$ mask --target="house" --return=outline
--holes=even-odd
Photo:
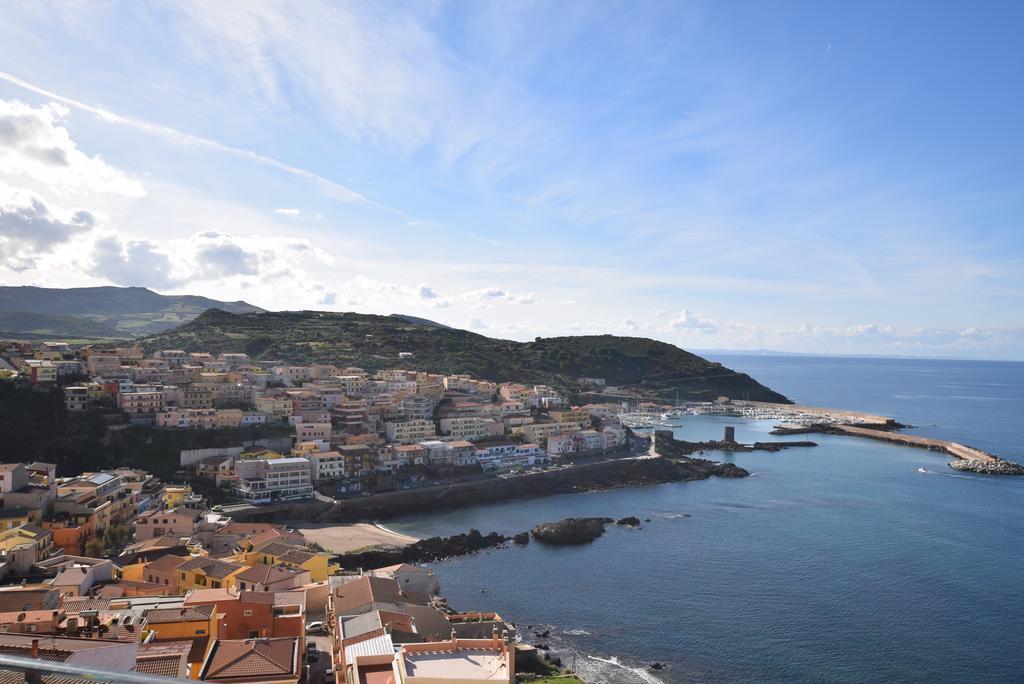
[[[235,586],[235,577],[247,567],[235,562],[199,556],[192,558],[177,566],[176,570],[179,590],[183,593],[194,588],[230,588]]]
[[[28,575],[34,564],[46,558],[52,546],[53,535],[51,531],[33,523],[25,523],[18,527],[0,531],[0,561],[6,565],[6,571],[18,575]]]
[[[24,359],[21,363],[20,370],[23,375],[29,379],[32,383],[42,385],[49,385],[57,382],[57,369],[51,360]]]
[[[199,679],[210,682],[235,683],[250,683],[297,684],[301,676],[303,655],[301,650],[303,639],[298,637],[271,639],[217,640],[213,645],[199,672]]]
[[[289,637],[300,637],[304,635],[305,617],[305,592],[276,592],[263,593],[244,591],[236,593],[225,589],[191,590],[185,597],[184,606],[214,605],[218,616],[217,639],[243,639]]]
[[[136,516],[134,526],[135,541],[144,541],[165,535],[170,535],[179,538],[183,537],[187,538],[192,536],[199,522],[203,517],[203,512],[197,509],[183,508],[174,508],[167,510],[148,510]]]
[[[395,684],[434,684],[441,681],[453,684],[469,684],[486,681],[495,681],[511,683],[515,681],[515,644],[506,636],[493,635],[490,639],[461,639],[454,636],[449,641],[404,644],[395,656],[393,668],[396,675]]]
[[[167,554],[144,564],[142,575],[145,582],[155,584],[178,588],[180,576],[178,572],[179,566],[190,560],[187,556]]]
[[[192,488],[187,485],[167,485],[164,489],[162,499],[164,507],[169,509],[178,508],[186,505],[186,503],[192,495]]]
[[[181,607],[161,607],[145,609],[144,615],[147,621],[146,635],[152,634],[152,639],[165,641],[170,640],[192,639],[198,637],[208,638],[215,635],[218,627],[216,607],[212,605],[203,605],[186,607],[182,605]]]
[[[285,565],[273,565],[257,564],[247,568],[236,576],[236,585],[240,591],[263,592],[276,592],[290,590],[312,582],[309,571],[303,569]]]
[[[271,541],[255,547],[251,550],[242,552],[231,557],[237,561],[250,566],[261,565],[283,565],[309,572],[311,582],[319,582],[326,580],[330,573],[329,554],[321,552],[315,552],[303,547],[295,546],[277,541]]]

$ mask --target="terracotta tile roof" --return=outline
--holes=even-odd
[[[77,614],[84,610],[103,610],[107,609],[111,601],[110,599],[96,599],[84,597],[65,597],[62,607],[65,612],[70,615]]]
[[[181,564],[189,560],[188,557],[169,554],[161,557],[147,564],[146,569],[147,571],[151,570],[161,572],[170,572],[175,570]]]
[[[300,573],[301,571],[288,567],[259,564],[248,568],[235,577],[239,580],[266,585],[270,584],[291,578]]]
[[[265,553],[270,555],[279,556],[297,548],[291,545],[281,542],[272,540],[261,545],[254,545],[254,549],[262,553]]]
[[[294,549],[277,557],[283,562],[292,563],[297,565],[301,565],[316,557],[316,553],[296,548],[292,548]]]
[[[407,602],[408,598],[400,591],[400,587],[394,579],[373,577],[368,576],[344,584],[334,589],[334,610],[336,614],[341,615],[352,612],[361,607],[366,607],[375,602],[385,602],[399,604]]]
[[[195,557],[176,567],[179,572],[200,572],[204,575],[216,579],[222,579],[245,567],[240,564],[228,561],[215,559],[204,557]]]
[[[4,612],[9,611],[34,610],[43,609],[45,605],[56,605],[55,599],[58,594],[57,590],[46,588],[22,589],[14,589],[0,590],[0,611]]]
[[[146,610],[145,615],[151,625],[159,623],[169,623],[208,620],[216,608],[212,605],[202,605],[198,606],[191,606],[180,608],[154,608]]]
[[[158,642],[140,645],[136,658],[136,663],[132,670],[139,673],[176,678],[183,678],[186,674],[188,662],[188,656],[192,646],[191,641],[177,641],[173,642]]]
[[[208,681],[228,681],[247,682],[296,676],[298,638],[288,638],[237,640],[221,640],[217,642],[212,653],[204,666],[201,678]]]

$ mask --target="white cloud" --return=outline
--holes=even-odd
[[[677,316],[670,320],[668,325],[671,330],[680,331],[687,331],[705,333],[709,334],[717,332],[719,328],[718,322],[702,315],[691,312],[686,309],[682,309]]]
[[[286,164],[268,156],[248,150],[227,145],[213,140],[133,117],[123,116],[102,108],[97,107],[51,92],[4,72],[0,72],[0,79],[75,108],[91,113],[108,122],[127,126],[139,131],[158,136],[175,144],[197,147],[225,153],[247,160],[253,161],[308,181],[318,188],[324,195],[345,203],[363,203],[382,208],[359,193],[329,179],[306,169]]]
[[[514,294],[508,290],[492,286],[483,289],[466,292],[458,296],[458,299],[468,302],[478,302],[486,306],[491,303],[498,302],[526,305],[535,303],[537,300],[535,293],[531,292],[524,295],[518,295]]]
[[[17,189],[0,182],[0,264],[18,271],[34,268],[36,258],[40,255],[51,252],[58,246],[92,229],[96,223],[95,216],[86,210],[65,211],[46,203],[39,195],[23,190]]]
[[[123,286],[143,286],[161,289],[173,288],[183,282],[172,275],[173,268],[170,256],[162,251],[156,244],[143,240],[122,240],[115,236],[108,236],[98,239],[94,244],[91,256],[92,262],[90,272],[94,275]]]
[[[301,210],[297,208],[278,208],[274,210],[277,214],[289,217],[297,217],[301,214]]]
[[[79,149],[66,128],[59,124],[68,116],[69,108],[54,102],[36,108],[15,100],[0,100],[0,172],[6,175],[27,177],[44,184],[53,192],[65,194],[109,193],[133,197],[143,196],[146,192],[139,180],[105,162],[99,155],[89,156]]]
[[[475,317],[470,317],[466,322],[464,326],[466,329],[473,330],[487,330],[490,326],[486,322],[479,318]]]

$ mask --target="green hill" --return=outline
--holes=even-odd
[[[162,295],[145,288],[99,287],[62,289],[52,288],[0,286],[0,334],[6,337],[111,339],[136,337],[175,327],[192,319],[207,309],[214,308],[237,313],[263,311],[245,302],[225,302],[192,295]]]
[[[317,362],[374,369],[408,367],[442,373],[467,373],[490,380],[548,384],[577,395],[594,389],[579,378],[603,378],[608,384],[643,396],[668,400],[688,398],[708,399],[720,396],[768,401],[789,401],[748,377],[671,345],[649,339],[606,335],[542,338],[526,343],[492,338],[407,317],[306,311],[234,314],[214,308],[179,327],[146,338],[140,343],[148,353],[161,349],[220,352],[244,352],[256,359],[301,364]],[[398,359],[401,352],[413,352],[414,360]]]

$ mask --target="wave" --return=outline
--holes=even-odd
[[[652,684],[664,684],[664,681],[653,675],[644,668],[640,667],[633,667],[624,663],[614,656],[606,657],[608,658],[587,654],[580,654],[588,659],[609,665],[634,675],[640,680]]]
[[[675,513],[671,514],[668,514],[664,517],[667,519],[679,519],[692,517],[692,514],[688,513]]]
[[[564,634],[576,636],[591,635],[591,632],[584,629],[568,629],[564,630]]]

